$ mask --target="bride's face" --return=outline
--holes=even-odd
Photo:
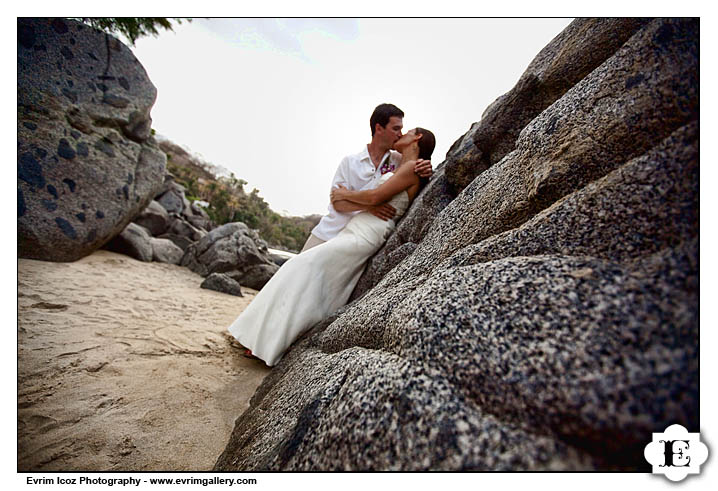
[[[397,152],[402,153],[409,146],[417,140],[416,129],[412,129],[407,132],[400,138],[394,144],[394,148]]]

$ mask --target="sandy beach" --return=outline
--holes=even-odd
[[[159,263],[146,263],[102,249],[74,263],[57,263],[20,259],[18,263],[18,471],[147,471],[210,470],[225,446],[237,417],[244,411],[257,386],[270,371],[262,362],[245,358],[225,329],[257,293],[244,287],[242,298],[199,288],[203,278],[184,267]]]

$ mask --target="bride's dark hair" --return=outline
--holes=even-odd
[[[423,159],[430,160],[435,147],[435,135],[430,131],[424,128],[416,127],[416,133],[422,135],[418,141],[419,151],[419,158]],[[420,177],[420,191],[429,182],[429,178]]]
[[[430,131],[424,128],[416,127],[416,133],[423,136],[418,140],[419,152],[419,158],[423,159],[430,160],[435,147],[435,138],[434,134]]]

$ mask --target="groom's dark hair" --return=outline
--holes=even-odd
[[[372,137],[374,136],[376,128],[376,124],[386,127],[391,117],[395,117],[404,118],[404,112],[396,106],[392,104],[384,103],[376,107],[370,118],[370,122]]]

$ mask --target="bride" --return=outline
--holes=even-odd
[[[330,192],[332,204],[344,200],[363,205],[376,205],[387,201],[397,210],[394,219],[385,221],[365,211],[354,215],[347,225],[335,238],[295,256],[282,266],[229,328],[229,332],[253,355],[261,359],[269,366],[275,365],[290,345],[307,329],[344,305],[355,287],[368,259],[380,249],[395,227],[395,221],[401,217],[420,189],[421,183],[413,168],[419,159],[430,159],[435,145],[435,137],[430,131],[415,127],[394,143],[394,149],[402,154],[401,164],[396,172],[383,175],[377,188],[360,191],[352,191],[341,187]]]

